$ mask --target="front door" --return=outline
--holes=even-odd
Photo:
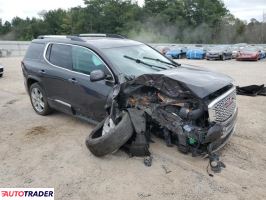
[[[71,90],[69,90],[69,96],[70,102],[77,114],[79,114],[97,121],[101,121],[106,115],[105,107],[108,95],[110,94],[114,85],[113,83],[113,79],[94,82],[90,82],[90,73],[94,70],[102,70],[110,77],[112,77],[112,74],[105,63],[95,53],[89,49],[84,47],[78,46],[72,46],[72,58],[73,66],[72,79],[75,80],[72,85]]]

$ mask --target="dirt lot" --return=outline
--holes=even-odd
[[[184,155],[178,152],[176,148],[169,148],[159,139],[155,139],[156,143],[152,144],[150,149],[154,158],[152,167],[145,167],[141,158],[129,158],[122,150],[103,158],[96,158],[89,152],[84,144],[85,137],[89,134],[92,126],[78,119],[57,112],[47,117],[38,116],[33,110],[24,88],[20,65],[21,58],[1,58],[0,62],[5,66],[6,71],[4,77],[0,79],[0,187],[54,187],[56,199],[117,199],[194,199],[217,199],[221,200],[236,199],[266,199],[266,159],[265,155],[266,149],[266,97],[238,97],[239,109],[239,118],[236,133],[221,153],[221,158],[227,166],[223,172],[210,178],[206,172],[207,161],[200,158],[194,158],[189,155]],[[231,75],[235,79],[237,84],[244,85],[266,83],[266,61],[255,62],[217,61],[198,61],[182,60],[181,62],[202,66]]]

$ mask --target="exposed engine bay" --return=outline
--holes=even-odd
[[[210,120],[209,111],[209,104],[215,99],[219,98],[220,94],[233,89],[233,85],[228,85],[215,93],[202,98],[197,97],[186,85],[169,78],[162,75],[143,75],[131,81],[128,81],[114,88],[112,99],[106,107],[109,115],[108,122],[104,126],[102,131],[104,134],[117,125],[121,120],[122,113],[128,113],[131,124],[133,128],[133,132],[128,140],[121,146],[132,156],[150,156],[149,145],[151,141],[151,135],[155,135],[165,140],[167,147],[177,146],[178,150],[184,153],[190,153],[194,156],[205,155],[209,155],[210,161],[217,160],[210,166],[216,168],[217,173],[223,165],[214,153],[228,138],[233,132],[237,110],[234,99],[230,97],[226,99],[227,106],[233,110],[230,118],[230,132],[224,133],[224,123],[219,123]],[[130,130],[128,123],[127,125],[128,130]]]

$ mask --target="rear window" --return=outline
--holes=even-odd
[[[29,59],[40,59],[42,55],[44,48],[44,44],[42,43],[31,43],[31,44],[28,49],[26,54],[25,57]]]
[[[50,50],[50,55],[48,59],[51,63],[57,66],[72,70],[72,48],[70,45],[56,44],[52,44],[49,48],[48,50]]]

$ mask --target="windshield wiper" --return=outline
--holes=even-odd
[[[155,61],[170,65],[175,66],[173,67],[178,67],[182,65],[178,63],[172,63],[168,62],[158,59],[147,57],[143,57],[143,59],[146,59]]]
[[[167,68],[162,67],[150,64],[143,61],[139,59],[134,58],[126,55],[124,55],[125,58],[135,61],[136,63],[140,63],[143,64],[152,68],[158,68],[163,70],[167,70]]]

